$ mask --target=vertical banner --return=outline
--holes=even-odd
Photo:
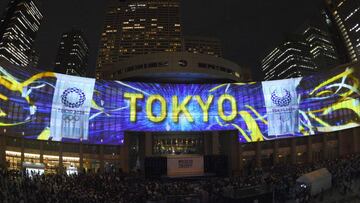
[[[53,99],[52,106],[50,124],[50,137],[55,141],[61,141],[63,138],[68,139],[78,139],[87,140],[88,138],[89,117],[90,113],[91,105],[95,83],[95,79],[86,78],[71,76],[67,75],[57,74],[57,80]]]
[[[295,78],[293,79],[289,79],[270,81],[266,81],[262,82],[262,86],[266,109],[268,121],[268,136],[288,135],[292,135],[296,134],[299,130],[299,114],[298,112],[299,108],[299,104],[298,97],[296,89],[300,82],[302,78]]]

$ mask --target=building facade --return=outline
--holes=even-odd
[[[180,20],[180,0],[153,0],[149,1],[131,0],[125,1],[112,1],[107,8],[103,31],[101,35],[96,71],[96,78],[102,78],[102,70],[105,65],[112,65],[132,56],[161,52],[174,52],[182,50],[181,33],[182,30]]]
[[[143,161],[145,157],[160,156],[164,150],[169,149],[181,150],[183,148],[196,147],[194,153],[201,155],[225,155],[228,160],[228,174],[235,176],[252,172],[255,167],[269,168],[278,164],[290,164],[313,163],[323,160],[334,159],[351,154],[360,152],[359,128],[330,133],[318,135],[261,142],[256,142],[243,144],[238,142],[237,133],[230,131],[208,132],[201,132],[185,136],[172,134],[162,135],[154,133],[130,133],[125,136],[125,141],[123,145],[114,146],[110,145],[93,145],[78,143],[78,144],[58,142],[35,140],[29,140],[9,135],[5,132],[1,132],[0,141],[0,165],[5,166],[9,169],[20,170],[23,162],[38,163],[43,163],[45,166],[45,173],[54,173],[63,172],[70,166],[76,167],[80,172],[85,171],[89,172],[122,171],[127,172],[139,167],[143,172],[144,168]],[[160,151],[158,147],[159,142],[165,144]],[[183,143],[190,143],[185,147]]]
[[[0,166],[4,166],[10,169],[21,170],[24,162],[45,164],[45,173],[64,172],[67,168],[75,167],[81,172],[85,171],[92,172],[122,171],[127,172],[138,169],[146,171],[144,161],[146,157],[173,156],[181,155],[206,156],[221,155],[227,161],[226,168],[227,174],[235,176],[252,172],[255,167],[267,168],[280,164],[290,164],[315,163],[322,160],[333,159],[351,154],[360,152],[360,128],[350,123],[351,128],[338,128],[333,132],[326,133],[320,132],[315,135],[293,136],[289,138],[267,140],[242,143],[239,139],[240,133],[236,130],[229,130],[173,131],[141,131],[141,129],[134,131],[125,131],[123,141],[120,145],[94,144],[89,144],[82,140],[76,143],[53,141],[55,140],[27,139],[23,137],[28,133],[21,128],[15,131],[3,126],[0,132]],[[177,57],[175,62],[179,62],[180,69],[192,68],[183,65],[190,65],[194,62],[179,61]],[[358,68],[359,64],[353,63],[338,68],[344,69],[351,67]],[[22,117],[23,111],[15,110],[17,116]],[[15,65],[3,65],[14,70]],[[203,55],[218,60],[222,58]],[[218,64],[213,61],[206,66]],[[354,109],[358,109],[358,105],[354,105]],[[12,109],[20,109],[20,107],[12,107]],[[358,116],[353,120],[358,121]],[[155,57],[156,60],[162,57]],[[4,95],[1,100],[4,101]],[[340,115],[344,115],[343,111]]]
[[[307,28],[306,28],[303,34],[307,43],[309,44],[310,48],[310,53],[312,56],[314,62],[318,70],[324,70],[332,68],[339,64],[339,60],[336,48],[329,33],[316,27],[311,26]]]
[[[1,21],[0,26],[0,57],[2,57],[14,64],[24,67],[28,66],[33,63],[33,45],[43,17],[40,11],[38,6],[38,2],[34,0],[11,0],[8,5],[6,9],[5,14]]]
[[[39,62],[40,57],[39,56],[38,52],[35,50],[31,50],[29,56],[29,63],[28,67],[34,68],[38,68]]]
[[[282,43],[281,45],[277,47],[268,54],[261,62],[261,67],[264,74],[265,75],[264,80],[271,80],[298,77],[312,73],[318,69],[313,60],[313,57],[310,53],[310,47],[303,35],[289,35]]]
[[[197,53],[211,55],[217,57],[222,57],[222,49],[221,42],[219,39],[213,38],[200,37],[190,36],[185,36],[183,39],[183,50],[189,52],[193,53]]]
[[[72,31],[66,32],[61,35],[60,45],[59,46],[55,64],[55,72],[72,75],[82,76],[86,76],[86,70],[88,62],[89,50],[89,46],[87,41],[82,31],[73,29]]]
[[[326,71],[340,64],[338,50],[333,40],[333,36],[324,26],[316,25],[308,25],[301,29],[300,28],[299,34],[289,35],[285,41],[266,56],[261,63],[262,70],[265,76],[264,80],[282,79],[294,77],[299,77],[313,73],[316,71]]]
[[[136,56],[115,64],[112,66],[107,66],[104,70],[106,76],[105,79],[116,80],[144,81],[155,82],[174,82],[189,83],[193,82],[198,83],[208,83],[223,82],[242,82],[251,81],[251,74],[248,69],[242,68],[238,65],[226,59],[205,54],[197,54],[186,52],[164,52],[160,53],[156,53]]]
[[[347,53],[348,62],[355,62],[360,60],[360,24],[359,26],[360,18],[360,2],[357,0],[326,0],[327,5],[330,12],[333,20],[342,39],[342,42],[345,46]]]

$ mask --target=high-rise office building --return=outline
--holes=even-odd
[[[355,62],[360,60],[360,4],[360,0],[326,0],[327,5],[330,12],[340,34],[347,51],[348,62]]]
[[[283,42],[280,46],[277,47],[268,54],[261,62],[262,71],[264,72],[265,76],[265,80],[285,79],[286,78],[298,77],[314,72],[317,68],[310,53],[310,47],[306,41],[305,37],[302,35],[289,35]]]
[[[312,55],[313,61],[318,69],[323,70],[331,68],[339,64],[339,60],[337,52],[335,46],[329,33],[316,27],[310,26],[306,28],[302,34],[304,35],[306,41],[310,47],[310,54]]]
[[[340,64],[339,50],[337,48],[334,42],[336,39],[336,34],[332,29],[330,20],[328,15],[324,9],[319,9],[319,12],[309,18],[310,19],[300,26],[295,35],[288,38],[279,46],[264,58],[261,64],[265,76],[265,80],[280,79],[294,77],[298,77],[313,73],[316,71],[325,71],[334,67]]]
[[[61,35],[60,45],[59,46],[55,64],[55,72],[57,72],[71,75],[86,76],[86,70],[88,61],[89,49],[88,43],[83,34],[80,30],[73,30],[66,32]]]
[[[180,14],[180,0],[125,0],[123,1],[112,1],[107,8],[103,31],[101,35],[99,52],[97,62],[96,77],[101,79],[102,70],[106,69],[106,65],[111,65],[132,56],[160,52],[173,52],[182,50]]]
[[[35,68],[40,68],[42,67],[38,67],[39,63],[39,56],[38,52],[34,49],[32,49],[29,54],[28,57],[29,55],[29,63],[28,67]]]
[[[38,2],[34,0],[10,0],[0,24],[0,57],[4,58],[11,62],[11,63],[25,67],[31,63],[31,58],[33,46],[35,38],[40,26],[41,21],[43,17],[38,7]]]
[[[217,57],[222,57],[222,52],[221,41],[218,39],[214,38],[200,37],[191,36],[187,36],[183,38],[183,47],[184,51],[190,52],[193,53],[197,53],[211,55]]]

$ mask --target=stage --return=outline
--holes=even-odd
[[[145,174],[147,177],[158,178],[198,178],[220,176],[227,176],[228,166],[227,156],[219,155],[164,155],[166,156],[150,157],[145,157]]]

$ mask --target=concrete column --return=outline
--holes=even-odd
[[[61,141],[59,144],[59,171],[58,169],[59,173],[63,173],[64,172],[63,163],[63,144]]]
[[[243,171],[243,166],[244,168],[243,163],[243,153],[242,155],[243,151],[243,146],[242,148],[241,143],[239,143],[238,146],[238,153],[239,159],[238,157],[239,163],[239,170],[242,175],[244,173],[242,173]]]
[[[5,135],[1,134],[3,135],[0,135],[0,168],[7,168],[6,159],[6,152],[5,154],[6,148],[6,144]]]
[[[215,156],[216,155],[220,154],[220,148],[219,137],[219,133],[218,131],[214,131],[213,133],[212,131],[212,152]]]
[[[273,165],[276,165],[277,164],[279,159],[278,158],[279,144],[279,140],[275,140],[274,143],[273,158]]]
[[[338,153],[340,157],[344,155],[345,155],[348,150],[345,148],[347,147],[346,140],[346,134],[341,131],[337,131],[339,132],[336,132],[338,140]]]
[[[152,133],[150,132],[146,132],[145,135],[145,157],[146,157],[152,156],[153,152],[152,154],[153,151],[152,146]]]
[[[44,141],[39,141],[40,143],[40,163],[44,163],[43,154],[44,156],[44,149],[43,151],[44,145]]]
[[[128,173],[129,171],[129,135],[126,133],[125,132],[124,139],[124,143],[121,145],[120,150],[121,162],[121,167],[123,171],[123,172]]]
[[[99,150],[100,154],[99,152],[100,164],[100,171],[102,174],[105,170],[104,163],[105,165],[104,156],[104,145],[100,145],[99,147],[101,148]]]
[[[328,158],[328,154],[327,139],[327,134],[323,134],[322,137],[322,143],[323,153],[322,155],[323,159],[327,159]]]
[[[83,162],[84,164],[83,157],[83,144],[84,143],[80,142],[79,151],[79,169],[80,173],[83,173],[84,169],[84,167]]]
[[[21,171],[23,168],[22,165],[23,167],[24,157],[24,138],[20,138],[21,140],[20,139],[21,145],[21,164],[20,162],[21,166],[20,165]]]
[[[290,149],[291,153],[291,163],[294,164],[296,163],[296,155],[297,157],[296,150],[296,139],[292,138],[294,139],[291,139],[291,151]]]
[[[259,141],[256,141],[256,155],[255,153],[256,161],[256,167],[261,167],[261,145]]]
[[[140,169],[143,173],[145,170],[145,158],[146,156],[150,156],[154,154],[153,150],[152,149],[151,150],[152,146],[146,146],[146,137],[148,137],[148,145],[153,142],[151,139],[153,135],[150,133],[143,132],[141,133],[133,134],[129,136],[130,140],[131,140],[131,144],[129,144],[129,153],[132,152],[134,153],[132,158],[137,158],[136,159],[136,164],[134,165],[137,165],[137,161],[139,158]],[[130,148],[131,147],[136,146],[137,144],[137,152]],[[148,155],[146,155],[146,150],[148,150]],[[136,142],[134,146],[132,142]],[[130,159],[130,154],[129,157]]]
[[[238,149],[239,147],[238,136],[239,135],[235,134],[231,136],[230,148],[231,166],[231,170],[232,170],[230,174],[234,175],[233,176],[238,173],[239,169],[239,156]]]
[[[204,136],[204,155],[211,155],[212,153],[212,141],[213,133],[205,133]]]
[[[310,164],[312,161],[312,140],[311,136],[308,136],[307,139],[307,160]]]
[[[117,154],[118,154],[117,158],[119,165],[119,171],[120,169],[123,173],[123,169],[122,160],[123,160],[122,156],[121,152],[122,154],[122,145],[121,145],[117,147]]]
[[[358,127],[359,128],[354,128],[353,131],[353,152],[355,153],[359,153],[360,140],[359,136],[360,138],[360,128]]]

